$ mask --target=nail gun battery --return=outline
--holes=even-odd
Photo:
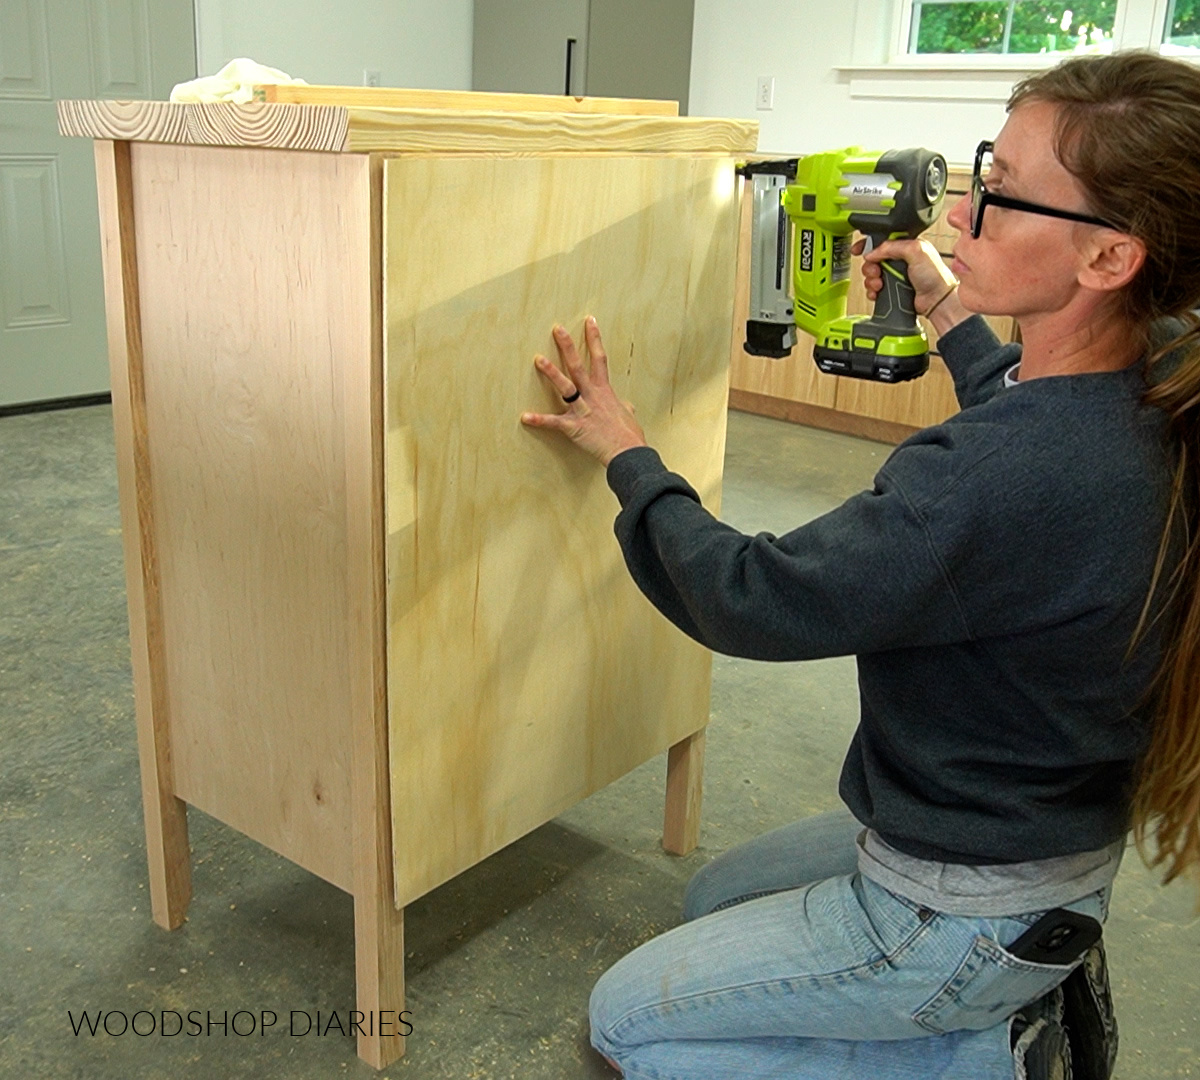
[[[927,371],[929,366],[929,353],[901,357],[881,356],[872,350],[827,348],[815,344],[813,352],[815,362],[822,373],[868,379],[888,383],[898,383],[919,377]]]

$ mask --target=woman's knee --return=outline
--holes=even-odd
[[[806,818],[773,830],[732,848],[718,856],[695,874],[684,893],[684,920],[691,920],[737,903],[804,886],[813,882],[853,872],[857,865],[856,838],[862,827],[847,811],[837,811]]]
[[[764,872],[764,864],[769,865],[769,860],[762,858],[759,849],[764,838],[760,838],[735,847],[719,855],[694,874],[686,887],[683,904],[683,920],[690,921],[728,907],[791,887],[791,883],[780,883],[774,873]]]
[[[716,862],[710,862],[694,874],[686,886],[683,902],[683,920],[690,921],[710,913],[721,901],[717,885],[720,876],[716,869]]]
[[[619,962],[606,971],[596,983],[590,996],[588,1011],[592,1044],[599,1052],[614,1060],[622,1047],[615,1031],[619,1022],[629,1011],[631,1006],[628,981],[621,969],[623,965]]]

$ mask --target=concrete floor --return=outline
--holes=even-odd
[[[191,811],[195,897],[186,926],[168,935],[149,921],[110,414],[99,407],[0,419],[0,1023],[0,1078],[102,1078],[372,1077],[347,1036],[288,1036],[288,1010],[346,1012],[353,1004],[352,911],[350,897],[196,811]],[[674,924],[687,877],[714,854],[769,827],[837,806],[836,777],[856,716],[854,666],[849,659],[775,666],[716,658],[702,847],[687,859],[670,858],[658,846],[665,763],[652,762],[407,909],[409,1002],[415,1028],[406,1059],[381,1074],[394,1080],[555,1079],[611,1077],[586,1047],[586,1001],[594,979],[627,950]],[[1107,933],[1122,1040],[1118,1080],[1200,1076],[1200,928],[1187,885],[1160,889],[1132,853],[1122,871]],[[724,516],[745,531],[785,531],[869,484],[888,447],[733,413],[730,432]],[[100,1010],[274,1010],[284,1019],[268,1036],[74,1036],[68,1014]]]

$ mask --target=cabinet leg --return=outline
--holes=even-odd
[[[158,557],[156,551],[145,392],[139,291],[134,222],[130,143],[97,140],[95,145],[116,452],[134,692],[153,921],[170,931],[183,923],[191,896],[191,871],[185,804],[173,793]]]
[[[155,780],[143,777],[147,854],[152,917],[155,923],[167,930],[174,930],[184,923],[192,893],[190,850],[188,840],[186,804],[169,792],[161,789]]]
[[[405,1053],[405,1035],[410,1032],[409,1017],[404,1011],[404,955],[403,910],[397,910],[387,903],[360,902],[355,898],[355,924],[357,1009],[365,1015],[357,1039],[358,1056],[377,1069],[385,1068]]]
[[[668,852],[679,855],[686,855],[696,848],[699,839],[705,739],[704,728],[669,748],[668,757],[666,803],[664,821],[663,846]]]

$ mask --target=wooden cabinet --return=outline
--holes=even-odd
[[[937,353],[937,336],[927,321],[921,318],[931,345],[930,370],[918,379],[894,385],[822,374],[812,360],[812,338],[801,332],[792,356],[780,360],[751,356],[742,349],[749,291],[750,201],[748,195],[743,200],[734,339],[731,344],[731,408],[897,443],[918,429],[940,422],[958,410],[951,376]],[[958,233],[944,221],[950,209],[969,187],[970,172],[955,168],[951,173],[940,219],[924,234],[948,260]],[[853,258],[848,309],[851,313],[869,313],[870,309],[862,282],[861,258]],[[1001,340],[1013,340],[1015,325],[1011,318],[988,318]]]
[[[658,615],[632,584],[611,531],[616,507],[602,470],[564,441],[521,427],[519,412],[562,407],[531,364],[559,320],[578,335],[588,313],[601,319],[617,391],[636,400],[649,437],[717,510],[722,470],[737,228],[734,158],[755,149],[756,124],[663,116],[661,104],[613,103],[494,95],[306,92],[341,104],[60,102],[62,132],[96,139],[114,412],[153,910],[160,925],[179,926],[191,896],[185,808],[195,805],[354,895],[359,1010],[403,1009],[403,906],[660,752],[670,749],[664,846],[681,853],[695,846],[711,656]],[[359,1054],[380,1067],[402,1052],[402,1038],[359,1033]]]

